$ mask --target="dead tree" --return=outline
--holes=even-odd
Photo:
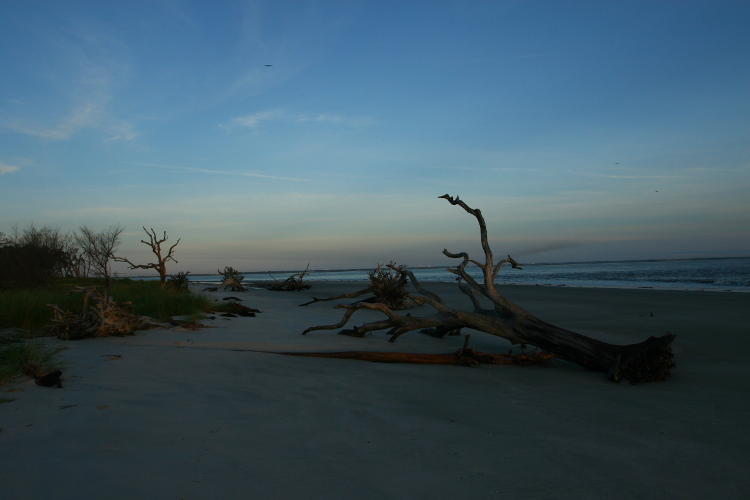
[[[127,263],[130,269],[153,269],[158,272],[160,280],[160,285],[163,289],[165,285],[167,277],[166,262],[170,260],[176,263],[178,262],[173,256],[174,249],[180,242],[179,238],[175,243],[168,248],[166,255],[162,254],[161,244],[169,239],[165,230],[161,238],[159,238],[152,227],[149,232],[143,225],[143,229],[146,233],[149,241],[141,240],[141,242],[149,247],[156,257],[157,262],[146,264],[134,264],[126,258],[116,257],[114,259],[115,261]]]
[[[304,271],[294,274],[282,281],[275,280],[274,282],[267,286],[267,289],[275,291],[300,291],[311,288],[310,284],[305,282],[304,279],[305,275],[309,272],[309,262]]]
[[[315,298],[299,306],[305,306],[317,302],[359,297],[368,294],[372,295],[357,302],[375,302],[382,303],[395,310],[406,309],[412,307],[416,304],[411,300],[406,287],[408,283],[407,276],[404,272],[405,266],[392,262],[385,266],[378,264],[376,268],[368,273],[370,283],[368,287],[357,291],[326,298]]]
[[[416,330],[451,331],[469,328],[507,339],[513,344],[530,345],[591,370],[605,372],[612,381],[628,380],[633,383],[663,380],[668,378],[674,365],[671,344],[676,336],[669,334],[659,337],[651,337],[637,344],[615,345],[594,339],[545,322],[504,297],[496,290],[495,279],[503,266],[521,267],[510,255],[495,263],[488,240],[486,223],[479,209],[474,209],[458,198],[447,195],[439,196],[453,205],[457,205],[476,218],[479,226],[481,243],[485,258],[483,263],[473,259],[465,252],[451,252],[444,248],[443,254],[450,258],[460,259],[458,266],[448,270],[456,275],[458,288],[472,301],[473,311],[457,310],[444,303],[441,297],[423,288],[411,271],[404,269],[399,271],[407,276],[417,293],[409,296],[418,304],[431,306],[437,313],[431,316],[400,315],[383,303],[358,302],[354,304],[336,306],[346,311],[337,324],[314,326],[307,329],[302,334],[317,330],[331,330],[343,327],[356,312],[364,309],[378,311],[384,315],[385,319],[364,324],[352,329],[361,335],[371,331],[388,330],[391,343],[405,333]],[[474,279],[465,268],[472,264],[482,271],[481,282]]]

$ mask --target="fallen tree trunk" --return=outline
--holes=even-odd
[[[408,295],[417,305],[427,305],[435,309],[436,315],[423,317],[399,314],[385,304],[361,302],[336,306],[346,310],[339,323],[309,327],[302,334],[318,330],[330,330],[342,328],[357,311],[365,309],[381,312],[387,318],[340,331],[349,335],[362,336],[372,331],[387,330],[392,343],[403,333],[419,330],[434,334],[457,333],[463,328],[470,328],[507,339],[513,344],[532,345],[588,369],[605,372],[612,381],[627,380],[634,383],[664,380],[668,378],[674,365],[671,344],[676,336],[669,334],[659,337],[651,337],[639,343],[627,345],[615,345],[594,339],[545,322],[502,296],[495,287],[495,278],[504,265],[522,268],[510,255],[495,264],[488,240],[486,225],[480,210],[471,208],[458,198],[447,195],[440,196],[475,217],[479,225],[481,242],[485,257],[484,264],[472,259],[466,252],[455,253],[443,250],[447,257],[462,260],[458,267],[449,269],[457,278],[459,290],[471,300],[474,311],[457,310],[445,304],[441,297],[423,288],[410,270],[389,266],[406,277],[419,295]],[[477,266],[482,272],[482,283],[476,280],[465,270],[468,264]],[[490,308],[484,307],[489,302]]]

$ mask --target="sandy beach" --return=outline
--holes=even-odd
[[[8,499],[175,499],[246,498],[270,499],[573,498],[581,499],[750,498],[750,478],[746,472],[750,438],[745,430],[750,414],[750,330],[746,322],[750,294],[519,286],[501,289],[508,297],[549,322],[613,343],[629,343],[669,332],[677,334],[674,346],[676,368],[667,382],[638,385],[610,383],[604,376],[559,360],[533,367],[483,366],[477,368],[372,363],[349,360],[303,358],[253,352],[247,350],[296,351],[375,350],[409,352],[453,352],[461,346],[463,337],[435,338],[412,332],[390,345],[382,333],[359,339],[323,332],[299,335],[307,326],[336,322],[342,313],[327,302],[297,308],[312,296],[322,297],[356,289],[356,283],[317,283],[307,292],[273,292],[259,289],[211,295],[241,297],[243,304],[264,311],[256,317],[206,320],[213,328],[150,330],[128,337],[46,342],[64,345],[64,389],[41,388],[28,381],[2,387],[0,397],[16,399],[0,405],[1,496]],[[507,352],[510,343],[475,331],[471,346],[488,352]],[[467,301],[450,283],[427,285],[455,306]],[[352,324],[380,316],[360,313]]]

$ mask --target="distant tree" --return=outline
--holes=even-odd
[[[75,237],[76,242],[94,272],[105,279],[105,289],[107,295],[111,286],[111,263],[114,259],[114,253],[120,243],[120,236],[124,229],[121,225],[114,225],[101,232],[96,232],[86,226],[79,227],[79,232]]]
[[[163,254],[161,244],[168,240],[167,232],[163,230],[163,234],[160,239],[152,227],[149,232],[144,225],[143,229],[146,233],[149,241],[141,240],[141,242],[149,247],[156,257],[158,262],[146,264],[135,264],[126,258],[116,257],[114,259],[115,261],[128,263],[131,269],[153,269],[158,272],[160,279],[160,284],[163,289],[165,285],[167,277],[166,262],[170,260],[176,263],[179,262],[173,256],[173,252],[175,248],[180,242],[179,238],[167,251],[166,255]]]
[[[12,235],[0,234],[0,281],[15,285],[34,285],[44,283],[56,277],[65,276],[68,268],[69,252],[72,247],[70,236],[62,233],[57,229],[46,227],[36,228],[33,224],[21,230],[17,227],[13,228]]]

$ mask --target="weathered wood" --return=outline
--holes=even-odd
[[[370,294],[370,296],[355,302],[383,303],[396,310],[407,309],[416,305],[406,290],[407,280],[406,275],[401,272],[406,267],[392,262],[384,266],[379,263],[374,270],[368,273],[370,283],[368,287],[360,290],[326,298],[314,297],[309,301],[298,306],[306,306],[318,302],[358,297],[363,295]]]
[[[143,318],[132,313],[129,302],[117,302],[106,294],[93,287],[84,288],[80,287],[74,290],[83,294],[83,307],[80,315],[62,309],[54,304],[46,304],[53,310],[53,317],[49,326],[50,332],[61,339],[70,340],[92,337],[132,335],[136,330],[144,326],[145,322]]]
[[[296,273],[281,281],[276,280],[265,287],[269,290],[276,291],[302,291],[311,288],[310,284],[304,281],[304,277],[309,271],[309,263],[302,272]]]
[[[398,314],[386,304],[361,302],[337,306],[347,310],[339,323],[309,327],[302,334],[318,330],[331,330],[343,327],[357,311],[364,309],[375,310],[385,315],[386,319],[343,330],[339,333],[363,335],[372,331],[389,329],[390,341],[394,341],[402,334],[416,330],[435,335],[454,333],[466,327],[507,339],[514,344],[531,345],[588,369],[605,372],[612,381],[627,380],[634,383],[664,380],[668,378],[674,365],[671,344],[676,336],[672,334],[649,338],[639,343],[627,345],[611,344],[588,337],[545,322],[503,296],[496,289],[495,278],[505,264],[520,269],[520,264],[509,255],[495,264],[488,240],[486,223],[480,210],[472,208],[458,198],[447,195],[438,197],[462,208],[476,218],[480,231],[480,239],[485,257],[484,262],[471,259],[466,252],[442,251],[447,257],[461,260],[458,266],[448,270],[457,276],[459,289],[471,299],[474,311],[462,311],[447,306],[440,297],[422,287],[412,272],[402,267],[388,266],[409,281],[419,295],[408,295],[414,303],[428,305],[437,311],[437,315],[424,317]],[[482,272],[481,284],[466,271],[467,265],[476,265]],[[483,303],[489,302],[490,308],[484,308]]]

